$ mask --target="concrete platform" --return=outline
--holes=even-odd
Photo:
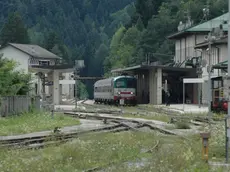
[[[183,104],[171,104],[170,106],[162,105],[158,105],[152,106],[162,108],[169,111],[177,112],[182,114],[187,113],[208,113],[208,107],[206,106],[201,106],[199,109],[199,105],[193,104],[184,104],[184,107]],[[75,109],[75,105],[57,105],[56,107],[55,105],[55,110],[61,109],[64,110],[69,111],[73,111]],[[92,100],[87,100],[86,99],[85,104],[93,105],[94,103],[94,101]],[[85,110],[84,104],[82,107],[81,105],[82,101],[78,101],[78,108]]]
[[[94,120],[90,120],[80,119],[80,125],[72,126],[61,127],[61,132],[65,134],[68,134],[76,132],[86,131],[90,130],[103,128],[106,127],[112,126],[114,125],[113,123],[109,124],[103,124],[103,122],[101,121]],[[21,139],[35,137],[49,136],[49,135],[53,134],[53,130],[48,130],[46,131],[36,132],[25,134],[16,135],[6,136],[0,136],[0,141],[4,140]]]
[[[199,109],[199,105],[189,104],[184,104],[184,107],[183,104],[171,104],[170,106],[162,105],[157,106],[157,107],[170,110],[174,111],[178,111],[180,113],[208,113],[208,107],[206,106],[201,106]]]

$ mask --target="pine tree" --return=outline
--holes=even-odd
[[[136,28],[140,31],[143,31],[144,29],[145,28],[143,23],[140,17],[139,17],[136,24]]]
[[[4,46],[8,43],[12,42],[13,43],[22,43],[26,44],[30,42],[29,36],[27,30],[19,13],[15,12],[15,13],[10,14],[7,21],[4,25],[2,30],[0,34],[0,42],[2,46]]]
[[[57,43],[58,45],[60,41],[59,40],[58,35],[54,32],[52,30],[52,33],[51,31],[45,39],[45,43],[44,41],[45,47],[46,49],[50,51],[51,51]]]

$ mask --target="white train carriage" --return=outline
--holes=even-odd
[[[94,85],[94,95],[95,103],[99,103],[118,104],[121,98],[122,99],[123,99],[126,105],[127,104],[131,104],[135,105],[136,103],[136,88],[137,82],[135,77],[129,76],[117,76],[119,77],[115,77],[101,80],[97,81]]]

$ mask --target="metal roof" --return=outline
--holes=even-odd
[[[97,81],[98,82],[95,82],[94,86],[96,87],[100,85],[101,86],[111,86],[111,83],[114,78],[112,77],[110,78],[109,78]]]
[[[211,28],[219,27],[220,24],[223,24],[223,29],[224,31],[228,31],[228,27],[227,22],[225,25],[224,22],[227,21],[228,21],[228,15],[229,17],[228,13],[226,13],[220,16],[205,22],[197,25],[195,26],[193,26],[183,30],[183,31],[178,32],[171,35],[166,38],[171,39],[172,39],[176,37],[180,36],[186,33],[203,32],[208,32],[212,29]]]
[[[228,27],[227,23],[225,24],[224,25],[224,21],[228,21],[228,15],[229,17],[228,13],[226,13],[222,15],[213,19],[198,25],[191,28],[187,29],[187,31],[210,31],[211,29],[212,28],[219,27],[220,24],[223,24],[223,27],[224,31],[228,31]]]
[[[228,60],[221,62],[215,65],[213,65],[213,68],[216,69],[222,69],[226,70],[228,67]]]
[[[124,76],[110,77],[112,78],[103,79],[96,82],[95,82],[94,86],[97,87],[98,85],[103,86],[110,86],[112,81],[115,81],[121,78],[125,78],[123,77],[128,78],[133,78],[133,77],[128,75],[126,76],[125,74]]]
[[[156,69],[158,68],[169,71],[192,71],[196,69],[190,68],[185,68],[177,67],[173,67],[161,65],[136,65],[138,66],[129,67],[121,69],[116,69],[111,71],[112,73],[121,72],[130,71],[145,70]]]
[[[12,43],[7,44],[15,48],[16,48],[21,51],[35,58],[46,59],[61,59],[61,57],[60,57],[37,45],[25,44],[20,44]]]
[[[122,68],[111,70],[112,73],[125,71],[129,71],[137,69],[139,69],[143,66],[142,65],[139,65],[130,67],[124,68]]]

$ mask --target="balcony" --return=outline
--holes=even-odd
[[[175,62],[177,65],[177,67],[184,67],[189,66],[195,68],[198,63],[202,61],[200,60],[205,60],[207,65],[208,65],[209,61],[209,51],[198,49],[194,49],[194,47],[188,47],[180,50],[176,50],[175,55],[175,59],[174,57]],[[216,48],[212,48],[211,53],[211,64],[213,65],[217,64],[221,62],[220,53],[220,49]]]
[[[175,59],[174,57],[175,62],[179,63],[183,63],[188,60],[194,58],[192,57],[197,57],[201,56],[202,53],[201,50],[196,50],[195,51],[194,46],[192,47],[188,47],[176,50],[175,53]]]

